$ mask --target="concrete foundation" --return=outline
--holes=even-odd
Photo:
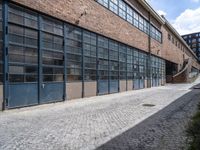
[[[67,83],[66,86],[67,100],[75,99],[82,98],[82,82],[73,82],[71,83]]]
[[[128,91],[133,90],[133,81],[132,80],[128,80],[127,83],[127,89]]]
[[[147,81],[146,79],[144,82],[145,89],[146,88],[148,88]]]
[[[96,96],[96,95],[97,91],[96,93],[97,89],[97,82],[85,82],[84,85],[84,97],[89,97]]]
[[[120,92],[122,92],[126,91],[126,80],[120,80]]]

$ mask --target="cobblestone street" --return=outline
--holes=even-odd
[[[109,95],[71,101],[61,103],[51,104],[15,110],[11,110],[0,113],[0,149],[5,150],[15,149],[26,150],[42,150],[47,149],[51,150],[64,149],[68,150],[75,149],[111,149],[158,150],[163,150],[168,149],[172,150],[185,149],[185,139],[186,141],[184,130],[188,123],[189,119],[195,112],[198,102],[200,102],[200,90],[190,88],[194,85],[200,83],[200,77],[194,84],[185,84],[167,85],[163,87],[158,87],[154,88]]]

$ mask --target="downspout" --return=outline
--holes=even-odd
[[[150,88],[151,88],[151,84],[152,80],[151,81],[152,77],[152,73],[151,62],[151,14],[149,11],[148,14],[149,27],[148,42],[148,51],[149,49],[148,54],[148,62],[147,60],[148,64],[148,78],[147,81],[148,79],[147,87]]]

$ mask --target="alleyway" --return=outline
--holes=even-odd
[[[184,131],[190,118],[195,112],[196,107],[200,100],[200,90],[191,88],[196,84],[200,83],[200,77],[194,84],[187,84],[167,85],[163,87],[159,87],[110,95],[96,97],[59,103],[7,111],[0,113],[0,149],[5,150],[15,149],[26,150],[42,150],[83,149],[106,149],[110,150],[114,149],[155,150],[163,150],[168,149],[172,150],[185,149],[185,135]]]

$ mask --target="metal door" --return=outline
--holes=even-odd
[[[119,89],[119,81],[118,76],[119,78],[118,71],[118,62],[111,61],[110,64],[110,78],[109,82],[110,86],[108,87],[110,87],[109,92],[112,93],[117,93]]]
[[[40,70],[40,88],[39,86],[40,94],[40,103],[44,103],[55,102],[64,100],[64,85],[64,47],[63,26],[62,22],[58,22],[57,20],[53,20],[49,18],[43,16],[42,21],[42,30],[40,42],[41,42],[40,59],[41,60],[40,65],[41,63]],[[55,29],[52,32],[51,28],[46,28],[50,26]]]
[[[7,103],[6,107],[9,108],[20,107],[38,104],[38,36],[37,15],[31,12],[20,9],[11,4],[8,8],[8,38],[4,40],[8,47],[8,55],[5,59],[9,61],[4,63],[7,68],[8,66],[8,71],[7,75],[8,81],[8,85],[6,89],[7,96]],[[33,24],[28,24],[31,20]],[[30,15],[29,18],[26,18],[27,15]]]
[[[143,89],[144,87],[144,83],[145,85],[143,77],[141,77],[140,82],[140,89]]]
[[[108,94],[109,92],[109,56],[108,43],[108,39],[104,37],[98,36],[98,44],[97,44],[98,46],[97,51],[98,51],[97,55],[98,61],[97,60],[98,70],[98,88],[97,93],[100,95],[104,94]]]
[[[50,28],[44,28],[45,24],[45,20],[39,19],[38,14],[29,11],[21,8],[10,5],[8,9],[9,10],[8,17],[8,60],[7,64],[8,68],[8,88],[7,90],[8,94],[7,108],[13,108],[39,104],[42,103],[54,102],[63,100],[64,96],[64,59],[63,38],[62,25],[56,25],[56,31],[59,35],[55,33],[55,35],[49,31],[44,29],[52,29]],[[42,26],[40,31],[39,29],[39,21]],[[49,21],[47,26],[51,26],[51,21]],[[52,23],[52,26],[55,26],[55,23]],[[16,19],[16,18],[20,16],[20,19]]]

